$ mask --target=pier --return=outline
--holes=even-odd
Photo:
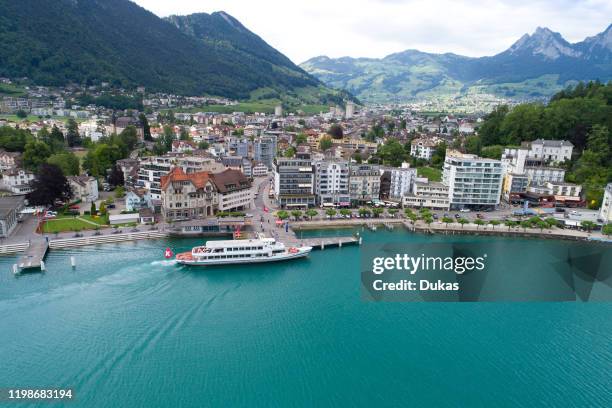
[[[45,239],[44,241],[32,242],[30,244],[26,249],[25,254],[20,257],[17,264],[20,270],[21,269],[44,268],[43,260],[48,250],[49,246],[48,242]]]
[[[294,240],[290,239],[282,241],[288,246],[310,246],[314,249],[318,249],[322,250],[328,247],[341,247],[345,245],[354,245],[360,243],[360,238],[352,236],[350,237],[331,237],[311,238],[299,239],[295,238]]]

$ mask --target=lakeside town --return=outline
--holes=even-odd
[[[187,98],[161,94],[147,95],[142,87],[131,93],[122,90],[112,98],[88,90],[107,105],[67,106],[83,90],[34,87],[23,98],[5,97],[0,101],[0,164],[2,197],[0,201],[0,235],[4,245],[31,243],[41,239],[52,240],[145,231],[163,231],[186,235],[243,232],[237,236],[246,237],[269,217],[277,225],[347,225],[386,220],[405,220],[424,231],[490,231],[505,232],[544,234],[564,230],[554,237],[605,239],[612,231],[612,184],[608,184],[599,203],[589,198],[581,184],[568,182],[567,171],[580,156],[571,141],[536,138],[516,146],[480,148],[481,155],[474,154],[472,145],[486,116],[434,114],[395,107],[364,107],[351,102],[329,106],[315,114],[288,112],[279,104],[269,113],[231,111],[241,104],[222,98]],[[228,113],[206,111],[207,106],[225,106]],[[136,108],[117,109],[126,100]]]

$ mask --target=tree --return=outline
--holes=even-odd
[[[489,224],[492,225],[492,228],[495,229],[495,226],[499,225],[502,223],[498,220],[491,220],[490,219]]]
[[[393,217],[397,214],[399,210],[395,208],[391,208],[386,211]]]
[[[293,216],[296,221],[300,220],[299,219],[302,215],[302,211],[298,210],[295,210],[291,211],[291,213],[292,217]]]
[[[343,130],[342,126],[338,124],[332,124],[328,130],[327,132],[332,138],[337,139],[341,139],[344,137]]]
[[[339,211],[342,216],[347,217],[345,216],[349,216],[351,215],[351,211],[349,209],[343,208],[344,209],[340,209],[340,211]]]
[[[188,131],[183,127],[180,132],[180,140],[182,140],[186,141],[191,139],[191,138]]]
[[[310,220],[312,220],[312,218],[318,215],[318,211],[314,209],[309,209],[306,211],[306,215],[310,217]]]
[[[31,185],[33,191],[26,196],[31,205],[52,205],[57,201],[65,202],[73,195],[68,181],[58,166],[46,163],[42,163],[39,168],[37,176],[33,181]]]
[[[368,208],[362,207],[358,210],[360,216],[363,217],[370,214],[371,212]]]
[[[581,227],[589,232],[597,225],[594,222],[585,220],[581,222]]]
[[[515,221],[509,220],[507,220],[503,223],[508,227],[508,231],[510,231],[511,228],[515,227],[517,223]]]
[[[330,208],[325,211],[327,216],[329,216],[329,218],[333,218],[337,213],[338,212],[334,209]]]
[[[284,210],[281,210],[276,213],[277,218],[281,219],[279,220],[284,220],[288,218],[289,217],[289,213],[288,212]]]
[[[433,224],[433,217],[429,216],[427,216],[423,218],[423,221],[429,226],[432,222]]]
[[[48,146],[43,142],[37,141],[33,141],[26,144],[24,152],[22,158],[22,163],[23,167],[29,170],[34,171],[39,168],[40,165],[46,162],[47,159],[51,156],[51,152]]]
[[[469,223],[469,221],[468,220],[464,218],[459,218],[457,222],[460,224],[461,224],[463,230],[464,225]]]
[[[492,112],[485,116],[484,121],[479,130],[479,134],[483,141],[483,144],[488,145],[499,144],[500,130],[505,117],[509,110],[508,105],[499,105],[494,108]]]
[[[474,223],[475,224],[477,225],[477,229],[481,226],[485,225],[485,221],[483,221],[483,220],[479,218],[475,220]]]
[[[453,219],[449,217],[446,216],[442,218],[442,222],[445,223],[446,227],[448,227],[448,224],[453,222]]]
[[[294,157],[296,153],[296,149],[292,146],[289,146],[285,151],[284,156],[288,158],[290,158]]]
[[[121,185],[115,189],[115,197],[118,198],[123,198],[125,195],[125,188]]]
[[[115,165],[116,161],[125,157],[125,153],[119,146],[115,144],[99,143],[92,149],[86,155],[83,162],[83,166],[89,173],[91,175],[95,177],[105,176],[107,171]]]
[[[23,152],[27,143],[34,141],[34,137],[32,135],[29,130],[20,129],[7,126],[2,126],[0,129],[0,147],[8,151],[13,152]]]
[[[79,134],[77,122],[73,119],[69,119],[66,126],[67,131],[66,136],[66,140],[69,147],[80,146],[82,142],[81,138]]]
[[[413,210],[409,208],[405,208],[404,211],[406,217],[409,218],[413,214]]]
[[[384,164],[389,164],[395,167],[399,167],[404,160],[406,156],[406,152],[401,144],[395,139],[389,139],[384,145],[380,147],[378,151],[378,155],[382,158]]]
[[[602,233],[607,236],[612,235],[612,223],[611,223],[604,225],[602,228]]]
[[[100,204],[99,211],[100,215],[104,215],[103,216],[107,214],[107,210],[105,202],[104,201]]]
[[[558,223],[556,219],[552,217],[549,217],[545,219],[545,221],[550,228],[555,227],[559,224]]]
[[[525,233],[528,227],[529,229],[532,225],[531,221],[525,220],[520,222],[520,226],[524,229]]]
[[[80,174],[80,160],[74,153],[65,151],[60,153],[56,153],[47,158],[47,163],[59,166],[65,176],[75,176]]]
[[[201,141],[200,143],[199,141],[198,147],[199,149],[206,150],[209,148],[209,143],[205,141]]]
[[[162,155],[166,153],[172,149],[172,144],[175,139],[175,135],[172,127],[168,126],[164,126],[162,135],[157,139],[153,149],[156,154]]]
[[[25,110],[21,109],[16,112],[16,116],[21,119],[24,119],[28,117],[28,113]]]
[[[130,125],[125,128],[119,135],[119,141],[125,145],[128,151],[130,151],[134,149],[138,143],[138,133],[136,127]]]
[[[123,186],[125,182],[125,181],[123,172],[119,166],[115,164],[111,169],[110,173],[108,177],[108,181],[109,185],[114,186],[112,187]]]
[[[296,137],[295,141],[296,145],[300,145],[308,143],[307,142],[307,136],[303,133],[299,133]]]
[[[325,136],[321,138],[319,142],[319,146],[320,150],[325,151],[329,150],[333,145],[333,143],[331,137],[327,136]]]
[[[150,129],[150,126],[147,119],[145,114],[140,112],[139,116],[139,120],[141,128],[142,126],[143,132],[143,137],[145,141],[151,141],[153,140]]]
[[[544,228],[548,228],[549,226],[549,224],[542,220],[538,220],[536,223],[536,225],[540,230],[542,232]]]
[[[377,218],[384,213],[385,209],[384,208],[376,207],[372,209],[372,214]]]
[[[97,212],[96,205],[94,201],[91,202],[90,210],[90,214],[93,216],[97,214]]]

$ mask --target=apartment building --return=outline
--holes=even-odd
[[[161,206],[163,215],[167,220],[203,218],[212,216],[218,204],[215,184],[213,183],[210,173],[206,172],[185,173],[180,167],[175,167],[165,175],[160,176]]]
[[[436,149],[437,141],[431,138],[416,138],[411,143],[411,148],[410,155],[413,157],[430,161]]]
[[[269,169],[273,169],[273,164],[277,149],[277,140],[276,136],[270,135],[266,135],[257,138],[254,142],[253,147],[253,156],[254,160],[264,163]]]
[[[315,206],[314,177],[314,172],[312,162],[309,156],[305,155],[300,157],[292,158],[277,157],[273,162],[274,180],[274,188],[275,198],[278,204],[282,208],[305,208]]]
[[[161,178],[169,173],[174,166],[173,159],[172,157],[162,156],[157,156],[153,157],[148,157],[141,159],[139,167],[136,185],[144,188],[149,192],[153,200],[157,200],[161,199],[162,193],[161,182]]]
[[[414,181],[410,193],[402,197],[402,204],[404,207],[427,208],[438,210],[448,210],[450,206],[449,193],[449,187],[440,182],[433,182],[422,180]]]
[[[612,183],[608,183],[605,189],[602,204],[599,213],[599,220],[605,224],[612,223]]]
[[[314,163],[315,175],[315,192],[317,205],[324,206],[350,206],[349,179],[349,165],[348,161],[340,160],[334,161],[318,161]]]
[[[537,158],[541,158],[547,161],[555,163],[560,163],[571,159],[574,145],[572,143],[566,140],[550,140],[538,139],[533,141],[529,144],[530,148],[530,156]]]
[[[251,208],[253,201],[253,192],[251,188],[251,184],[242,172],[234,169],[228,169],[223,172],[211,175],[210,178],[214,185],[217,196],[217,207],[218,211],[239,211]]]
[[[390,176],[389,199],[399,201],[401,201],[402,197],[410,192],[413,181],[417,176],[417,170],[409,167],[408,163],[403,163],[401,168],[393,168],[389,170]]]
[[[351,201],[351,205],[356,205],[363,204],[374,199],[378,199],[380,195],[380,181],[381,175],[379,166],[370,164],[351,164],[350,169],[349,190]]]
[[[502,170],[501,161],[479,157],[475,155],[465,154],[452,150],[447,150],[443,174],[443,182],[449,189],[450,209],[467,208],[492,208],[500,204],[502,180]]]

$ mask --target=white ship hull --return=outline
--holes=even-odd
[[[311,251],[313,247],[302,247],[296,248],[298,252],[287,252],[268,256],[232,258],[222,259],[199,259],[193,256],[190,260],[187,256],[182,258],[178,257],[176,259],[177,263],[185,265],[196,266],[213,266],[224,265],[247,264],[276,262],[306,257]]]

